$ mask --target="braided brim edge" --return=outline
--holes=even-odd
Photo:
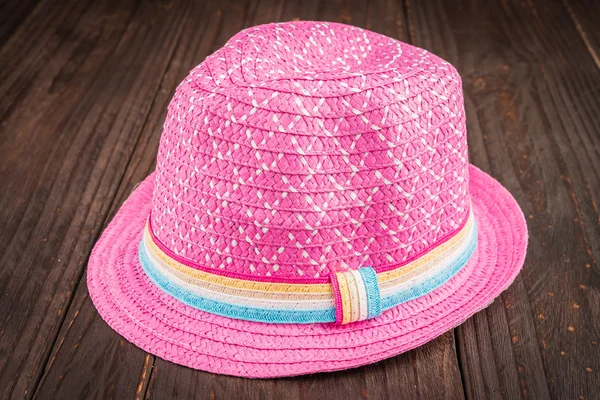
[[[415,348],[454,328],[488,305],[513,282],[524,262],[527,244],[527,228],[524,216],[513,196],[495,180],[474,166],[470,166],[470,195],[479,232],[477,249],[468,264],[453,278],[441,287],[423,297],[402,304],[373,319],[349,325],[319,324],[301,325],[260,323],[226,318],[194,309],[161,292],[144,273],[138,258],[138,249],[150,208],[154,180],[152,175],[145,179],[126,201],[110,223],[93,249],[88,266],[87,279],[90,296],[100,315],[113,329],[138,347],[161,358],[192,368],[221,374],[257,378],[280,377],[347,369],[379,361]]]

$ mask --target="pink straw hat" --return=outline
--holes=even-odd
[[[190,73],[177,89],[168,110],[158,154],[156,171],[139,186],[121,208],[96,245],[89,261],[88,282],[90,295],[102,318],[121,335],[146,351],[179,364],[216,373],[249,377],[276,377],[345,369],[371,363],[410,350],[453,328],[489,304],[511,284],[524,262],[527,242],[527,226],[517,202],[497,181],[469,164],[461,78],[453,66],[429,52],[372,32],[341,24],[318,22],[293,22],[258,26],[242,31]]]

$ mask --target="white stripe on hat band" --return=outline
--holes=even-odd
[[[359,309],[359,313],[358,320],[363,320],[367,319],[368,315],[368,300],[365,283],[361,274],[356,270],[349,271],[353,276],[358,284],[358,293],[359,305],[360,305]]]

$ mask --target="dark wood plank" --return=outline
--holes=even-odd
[[[68,58],[73,57],[69,64],[70,68],[75,69],[79,66],[78,62],[90,51],[102,32],[105,36],[105,40],[110,43],[115,43],[119,40],[123,27],[132,11],[125,8],[111,18],[106,19],[107,28],[104,32],[98,24],[91,24],[88,16],[88,26],[83,28],[80,21],[101,5],[89,10],[90,4],[89,0],[75,3],[64,3],[62,7],[55,7],[47,2],[36,8],[29,17],[0,49],[0,93],[4,94],[0,100],[0,122],[4,124],[14,108],[22,104],[23,97],[35,89],[36,78],[38,74],[43,75],[52,72],[47,63],[51,60],[57,62],[59,68],[67,63]],[[50,95],[55,92],[53,85],[58,84],[58,90],[63,88],[59,85],[73,76],[66,69],[55,82],[50,80],[47,85],[52,88]],[[135,6],[128,3],[130,8]]]
[[[330,0],[328,1],[321,1],[316,19],[320,20],[340,22],[357,26],[364,27],[365,21],[368,15],[367,10],[367,5],[368,1],[338,0]]]
[[[293,0],[289,1],[286,1],[282,12],[280,20],[282,21],[301,20],[314,20],[318,14],[319,9],[321,0],[312,0],[300,1]]]
[[[37,4],[39,0],[6,0],[0,3],[0,47],[5,43],[12,34],[29,14],[30,14]]]
[[[30,398],[40,377],[83,271],[86,259],[100,230],[147,115],[180,31],[177,23],[186,12],[165,2],[114,1],[110,2],[74,1],[57,7],[51,2],[41,4],[0,50],[2,80],[0,84],[2,123],[0,127],[0,173],[2,177],[0,224],[0,294],[0,398]],[[77,372],[93,371],[88,367]],[[139,366],[145,357],[141,352]],[[90,373],[90,380],[99,377]]]
[[[599,278],[597,261],[600,242],[597,205],[600,192],[600,138],[597,133],[600,127],[600,99],[592,93],[600,84],[600,74],[566,9],[561,2],[532,1],[462,2],[445,3],[441,1],[425,2],[410,1],[408,5],[410,30],[416,44],[429,49],[453,63],[462,74],[467,112],[471,161],[491,173],[514,194],[528,217],[530,236],[528,256],[524,270],[511,287],[485,311],[478,314],[458,329],[459,354],[467,393],[469,398],[594,398],[598,395],[600,354],[597,344],[599,328],[600,298],[598,291]]]
[[[386,0],[375,0],[367,2],[367,6],[364,24],[364,28],[368,29],[381,34],[407,42],[409,41],[408,26],[403,6],[403,2]]]

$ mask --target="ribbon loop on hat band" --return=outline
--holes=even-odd
[[[383,268],[362,267],[357,270],[340,271],[333,274],[326,281],[321,280],[315,283],[295,280],[275,281],[258,277],[253,280],[233,274],[199,266],[172,252],[153,235],[150,222],[146,227],[140,246],[139,259],[143,270],[157,288],[178,300],[197,309],[226,317],[266,323],[331,323],[346,324],[375,317],[384,311],[403,303],[425,295],[438,288],[458,274],[474,253],[477,242],[477,228],[471,211],[468,217],[460,227],[443,241],[428,249],[417,257],[397,267]]]
[[[332,288],[334,293],[336,313],[336,324],[344,324],[360,321],[376,317],[381,314],[381,307],[380,290],[376,272],[372,267],[364,267],[357,270],[338,272],[331,275]]]

